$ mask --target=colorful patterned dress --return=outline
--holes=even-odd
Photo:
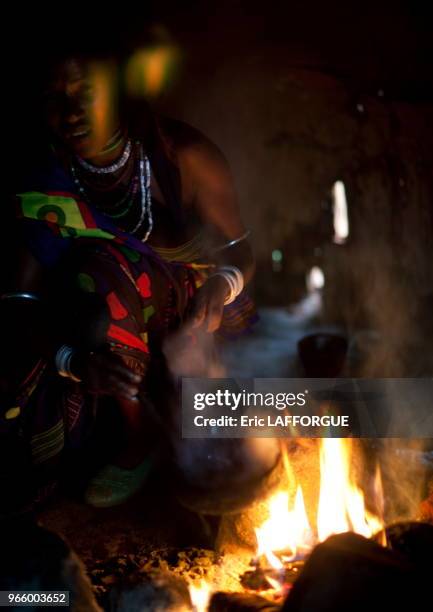
[[[62,292],[67,317],[80,319],[65,326],[65,342],[74,346],[77,342],[90,350],[107,343],[135,371],[145,373],[153,352],[168,333],[180,325],[197,288],[205,281],[213,265],[202,260],[202,240],[200,235],[174,248],[154,249],[134,236],[119,229],[111,219],[81,199],[70,175],[61,165],[53,153],[42,170],[30,177],[16,198],[18,236],[46,270],[56,293]],[[97,401],[81,384],[59,377],[52,361],[38,359],[23,382],[13,406],[6,406],[2,415],[3,429],[15,432],[28,450],[28,458],[34,472],[37,493],[41,498],[54,486],[65,450],[79,447],[91,432]],[[150,158],[152,168],[176,223],[180,215],[180,186],[160,148],[156,148]],[[248,297],[242,293],[235,302],[225,309],[221,336],[235,337],[250,327],[255,317],[254,309]],[[95,338],[81,337],[83,329],[92,329],[92,317],[86,321],[86,306],[94,303],[105,312],[105,324]]]

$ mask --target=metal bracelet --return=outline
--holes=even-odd
[[[225,297],[224,305],[227,305],[233,302],[242,291],[244,287],[244,278],[242,273],[238,267],[228,265],[224,266],[218,267],[215,271],[211,276],[221,276],[225,279],[229,286],[230,291],[226,298]]]
[[[232,240],[218,247],[214,248],[211,252],[214,253],[219,252],[228,248],[230,248],[243,241],[247,239],[251,233],[251,232],[252,231],[248,230],[238,238]]]
[[[36,301],[41,301],[41,298],[37,295],[32,293],[22,292],[7,292],[9,293],[4,293],[0,295],[0,299],[2,300],[15,299],[20,299]]]
[[[62,345],[57,352],[55,358],[55,364],[59,375],[63,377],[67,377],[76,382],[81,382],[81,380],[72,373],[70,365],[71,360],[74,353],[74,349],[67,345]]]

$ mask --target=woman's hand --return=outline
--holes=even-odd
[[[220,327],[224,306],[224,301],[230,290],[227,282],[221,275],[216,275],[211,277],[200,287],[195,295],[189,320],[194,328],[203,326],[207,332],[214,332]]]
[[[142,377],[127,367],[120,357],[112,352],[108,348],[100,351],[85,354],[79,353],[75,354],[72,359],[71,368],[72,372],[78,376],[90,392],[100,395],[101,394],[108,395],[132,401],[138,401],[137,396]]]

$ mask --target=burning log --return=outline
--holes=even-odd
[[[417,522],[406,522],[396,523],[387,527],[384,531],[387,545],[388,548],[403,555],[414,565],[421,571],[433,572],[433,526],[425,523]],[[382,533],[378,533],[374,539],[380,543]]]
[[[274,585],[278,583],[282,584],[286,587],[293,584],[297,580],[304,565],[303,561],[286,563],[283,568],[279,569],[259,566],[252,570],[245,572],[240,578],[241,585],[246,589],[254,591],[267,591],[275,588]]]
[[[282,609],[285,612],[344,612],[360,612],[370,608],[383,610],[398,609],[414,610],[419,608],[417,602],[427,601],[427,583],[419,577],[413,565],[402,555],[382,547],[372,541],[353,533],[334,535],[315,548],[306,563],[303,571],[291,590]]]
[[[208,610],[208,612],[277,612],[281,607],[272,603],[268,600],[255,594],[241,593],[226,593],[218,592],[212,596]]]

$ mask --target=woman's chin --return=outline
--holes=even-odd
[[[100,152],[101,147],[93,141],[93,139],[87,136],[81,137],[68,138],[65,143],[69,151],[74,154],[84,159],[90,160],[96,157]]]

